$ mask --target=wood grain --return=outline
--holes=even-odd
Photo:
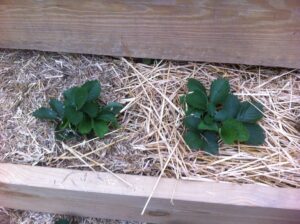
[[[162,179],[154,195],[144,216],[139,215],[156,181],[155,177],[119,175],[133,186],[129,187],[108,173],[100,173],[52,168],[26,166],[7,164],[0,164],[0,206],[11,208],[21,209],[64,214],[119,219],[144,221],[156,223],[186,223],[209,224],[219,223],[226,224],[254,224],[299,223],[300,215],[300,191],[296,189],[283,189],[267,187],[256,185],[244,185],[213,183],[206,183],[168,179]]]
[[[93,0],[82,1],[78,0],[0,0],[0,48],[34,49],[48,51],[57,51],[106,55],[202,61],[213,62],[249,64],[300,68],[300,1],[294,0],[244,0],[240,1],[230,0]]]

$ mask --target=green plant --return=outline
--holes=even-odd
[[[256,122],[263,117],[263,106],[257,102],[241,102],[238,97],[230,93],[230,86],[227,80],[219,78],[219,79],[213,81],[211,85],[209,95],[207,93],[205,88],[202,83],[195,79],[189,79],[187,85],[189,93],[179,98],[184,108],[186,115],[183,122],[186,129],[184,135],[184,139],[187,145],[193,150],[201,149],[212,154],[218,153],[218,143],[219,137],[227,144],[232,144],[236,142],[239,142],[251,145],[259,145],[263,143],[265,138],[265,135],[263,130]]]
[[[66,140],[81,135],[90,135],[95,134],[101,138],[108,132],[110,126],[117,127],[117,120],[116,115],[120,112],[123,107],[121,104],[115,102],[111,102],[104,106],[102,106],[97,102],[100,95],[101,89],[100,83],[96,80],[86,82],[81,86],[72,87],[63,93],[64,101],[62,102],[56,99],[50,99],[49,104],[50,108],[42,107],[33,112],[33,116],[41,119],[54,121],[56,125],[55,137],[60,140]]]
[[[70,222],[66,219],[60,219],[56,221],[55,220],[55,224],[70,224]]]

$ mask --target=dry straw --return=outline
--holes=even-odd
[[[133,62],[125,58],[115,59],[92,56],[33,52],[29,51],[1,51],[0,56],[0,99],[1,111],[0,118],[1,160],[17,163],[59,167],[101,170],[117,173],[126,173],[157,176],[163,176],[204,181],[213,181],[261,184],[282,187],[300,187],[300,142],[299,131],[300,109],[300,70],[267,68],[248,66],[230,66],[200,63],[180,63],[160,61],[151,66]],[[179,103],[179,96],[186,92],[186,80],[191,77],[198,79],[207,86],[220,75],[229,80],[235,95],[244,100],[255,99],[264,105],[265,111],[261,124],[266,132],[266,143],[258,148],[244,145],[236,145],[232,146],[221,144],[219,156],[211,156],[201,152],[191,152],[182,139],[182,119],[184,115]],[[101,140],[97,138],[67,143],[67,147],[55,141],[53,133],[53,125],[39,121],[31,116],[31,112],[40,106],[46,105],[50,97],[60,97],[63,90],[91,79],[98,79],[102,84],[102,102],[119,101],[126,105],[120,118],[122,128],[113,131]]]
[[[185,63],[158,61],[152,66],[133,62],[125,58],[117,59],[71,54],[61,54],[26,51],[0,51],[0,119],[1,161],[6,162],[81,169],[104,170],[119,178],[116,173],[127,173],[161,177],[165,176],[169,177],[201,181],[212,181],[260,184],[281,187],[300,187],[300,136],[300,71],[293,69],[280,69],[238,65],[232,66],[201,63]],[[229,80],[235,95],[244,100],[254,99],[264,105],[265,111],[261,124],[266,133],[265,145],[255,147],[237,144],[233,146],[221,144],[219,156],[211,156],[201,152],[191,152],[182,139],[183,128],[182,121],[184,114],[179,102],[179,96],[185,93],[187,79],[191,77],[198,79],[208,88],[212,80],[220,76]],[[62,144],[54,140],[53,125],[39,121],[31,116],[31,112],[42,105],[46,105],[49,98],[61,97],[63,90],[91,79],[98,79],[103,87],[101,102],[118,101],[125,105],[120,120],[122,128],[111,132],[103,139],[83,139]],[[129,185],[125,180],[119,180]]]

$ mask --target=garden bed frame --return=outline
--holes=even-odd
[[[79,0],[39,0],[0,1],[0,48],[29,49],[121,56],[183,60],[262,65],[300,68],[300,18],[299,14],[300,2],[292,0],[285,0],[236,1],[230,0],[226,1],[192,0],[188,1],[162,0],[116,0],[112,1],[96,0],[83,1]]]
[[[25,49],[34,49],[48,51],[58,51],[106,55],[151,58],[249,64],[300,68],[300,2],[292,1],[253,1],[239,3],[235,1],[206,1],[202,0],[182,1],[165,0],[161,1],[151,0],[102,1],[96,0],[85,1],[75,0],[60,1],[56,0],[39,1],[29,0],[0,1],[0,48]],[[300,191],[296,189],[275,188],[256,185],[243,185],[170,179],[161,179],[143,216],[142,210],[156,183],[158,177],[150,177],[127,175],[119,175],[132,185],[128,186],[110,174],[84,171],[6,164],[0,164],[0,206],[10,208],[75,215],[164,223],[223,223],[227,224],[236,223],[298,223],[300,219]]]
[[[126,185],[121,181],[108,173],[52,168],[5,164],[0,164],[0,204],[4,207],[62,214],[107,218],[131,220],[136,220],[155,223],[188,223],[207,224],[220,223],[229,224],[234,223],[255,224],[299,223],[300,215],[300,191],[296,189],[273,188],[256,185],[244,185],[208,182],[190,181],[162,178],[150,202],[144,215],[141,215],[142,209],[156,182],[157,178],[151,177],[119,174],[120,177],[128,182],[133,186]]]

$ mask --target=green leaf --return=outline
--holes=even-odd
[[[87,101],[91,101],[96,100],[99,96],[101,91],[101,87],[99,81],[97,80],[90,80],[92,81],[88,81],[81,86],[86,89],[88,93]]]
[[[191,78],[189,78],[188,81],[187,86],[190,92],[191,91],[201,91],[206,94],[206,90],[202,83],[199,81],[195,79]]]
[[[202,120],[198,126],[198,129],[203,130],[213,131],[218,132],[219,129],[217,123],[213,122],[214,123],[207,124],[203,119],[203,122]]]
[[[234,94],[229,94],[224,103],[223,108],[227,113],[229,117],[230,118],[234,118],[236,115],[238,111],[240,106],[240,102],[237,96],[233,95]]]
[[[64,116],[64,104],[60,101],[56,99],[50,99],[49,104],[52,109],[52,110],[56,112],[60,118],[63,118]]]
[[[60,128],[58,129],[66,129],[69,125],[70,123],[68,119],[66,118],[64,118],[61,123],[60,123],[58,127]]]
[[[79,111],[78,111],[73,107],[67,106],[65,109],[65,116],[70,122],[71,123],[75,125],[77,125],[82,121],[83,117],[83,113]]]
[[[97,119],[104,121],[111,122],[116,122],[117,120],[114,113],[111,112],[106,110],[103,110],[98,114]]]
[[[98,104],[95,102],[86,102],[82,108],[82,112],[83,111],[87,114],[92,118],[95,118],[97,116],[98,110]]]
[[[185,142],[189,147],[190,149],[195,150],[199,149],[203,146],[204,142],[202,138],[198,133],[191,131],[187,131],[184,135],[183,137],[185,141]]]
[[[32,115],[37,118],[42,119],[54,120],[58,118],[56,112],[48,108],[42,107],[34,111]]]
[[[240,106],[240,108],[236,117],[237,120],[242,122],[253,123],[254,123],[259,120],[263,117],[263,113],[260,111],[263,111],[263,107],[260,103],[256,102],[253,102],[252,104],[249,102],[242,102]]]
[[[230,90],[230,86],[228,80],[219,78],[219,79],[213,81],[211,85],[210,92],[210,102],[211,102],[216,105],[221,103],[224,102],[228,95]]]
[[[248,131],[250,136],[249,135],[249,139],[245,142],[245,144],[252,145],[260,145],[264,143],[265,137],[265,133],[263,129],[257,124],[244,123],[244,125]]]
[[[78,128],[78,129],[81,134],[88,134],[92,129],[92,123],[90,119],[86,116],[84,116],[83,120],[79,123]]]
[[[236,95],[229,94],[225,101],[221,110],[216,112],[214,116],[215,120],[219,121],[223,121],[230,118],[234,118],[239,110],[240,106],[240,102]]]
[[[228,119],[229,119],[229,115],[227,111],[223,110],[217,112],[215,112],[214,119],[217,121],[224,121]]]
[[[197,109],[190,106],[188,106],[187,110],[185,112],[186,116],[193,114],[201,113],[202,115],[203,111],[198,109]]]
[[[119,103],[115,102],[109,102],[103,109],[111,112],[116,115],[123,109],[123,105]]]
[[[69,224],[70,222],[66,219],[60,219],[56,221],[55,224]]]
[[[196,130],[197,130],[199,124],[201,120],[201,113],[197,112],[198,113],[193,113],[185,117],[183,121],[184,124],[187,129]]]
[[[204,139],[203,150],[211,154],[217,154],[219,149],[218,140],[218,135],[214,132],[208,131],[206,131],[202,134]]]
[[[209,116],[211,115],[206,115],[204,118],[204,122],[207,124],[213,124],[214,122],[213,117]]]
[[[73,87],[69,89],[65,91],[64,91],[63,95],[65,100],[64,103],[67,106],[74,106],[74,107],[76,106],[75,101],[75,95],[76,89],[79,87]]]
[[[193,107],[194,108],[201,110],[205,110],[207,109],[207,105],[208,101],[207,96],[201,91],[195,91],[186,95],[186,101],[188,105]]]
[[[222,140],[227,144],[232,144],[236,141],[238,141],[243,142],[248,140],[249,138],[249,133],[246,127],[240,122],[236,120],[232,119],[227,119],[229,120],[224,121],[220,132]]]
[[[103,138],[104,136],[109,130],[107,123],[104,121],[99,120],[95,120],[93,123],[93,129],[97,135],[98,137]]]
[[[216,111],[216,106],[214,104],[210,103],[208,103],[208,105],[207,109],[208,113],[210,116],[214,116]]]
[[[81,87],[77,87],[75,90],[75,104],[78,111],[85,103],[87,99],[88,95],[88,93],[86,89]]]

